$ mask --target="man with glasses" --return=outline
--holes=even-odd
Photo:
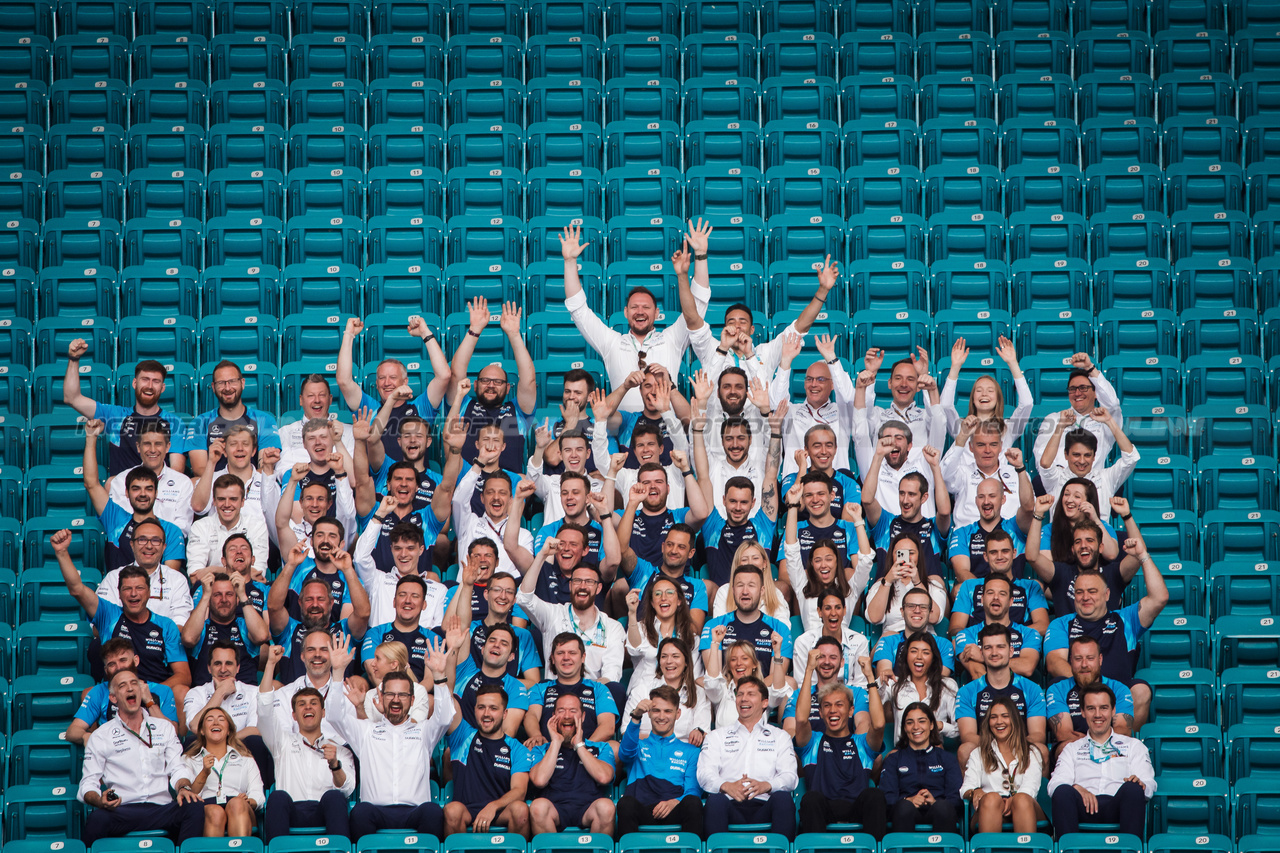
[[[163,683],[172,690],[177,707],[181,706],[192,683],[191,670],[176,621],[149,610],[154,597],[148,572],[137,566],[124,567],[116,576],[118,604],[107,600],[86,586],[68,551],[73,534],[66,529],[51,534],[50,541],[69,594],[82,606],[103,642],[118,637],[130,640],[138,657],[137,674],[143,682]],[[157,561],[163,541],[159,524],[145,519],[135,528],[135,544],[139,538],[159,540],[156,546]],[[187,589],[184,578],[183,589]]]
[[[933,625],[928,621],[933,604],[931,596],[925,589],[917,587],[908,591],[903,597],[902,612],[905,624],[902,633],[882,634],[874,648],[872,661],[876,671],[876,679],[885,684],[895,682],[894,667],[899,649],[905,637],[917,632],[934,634]],[[944,677],[950,675],[955,666],[952,643],[945,639],[935,637]]]
[[[578,259],[590,243],[582,243],[582,227],[570,226],[563,230],[560,239],[564,268],[565,307],[585,340],[603,360],[609,384],[614,389],[620,388],[628,376],[651,365],[660,365],[670,375],[678,375],[684,353],[689,344],[689,327],[683,314],[664,330],[655,329],[655,321],[661,319],[657,298],[645,287],[634,287],[627,293],[623,313],[629,326],[626,333],[616,332],[589,308],[578,270]],[[673,257],[683,305],[686,291],[700,315],[704,314],[711,294],[708,283],[707,255],[711,226],[699,219],[696,226],[690,220],[688,233],[684,237],[686,249],[691,250],[694,263],[693,282],[688,277],[689,252],[677,252]],[[640,393],[631,386],[617,407],[619,411],[634,412],[642,408]]]
[[[530,688],[540,681],[541,658],[532,634],[526,629],[527,617],[515,604],[518,580],[512,575],[494,572],[497,562],[497,545],[491,539],[479,539],[472,542],[465,559],[459,559],[458,584],[447,591],[445,624],[449,624],[449,618],[457,615],[470,633],[470,659],[477,667],[481,662],[484,646],[490,630],[498,625],[511,626],[514,636],[513,658],[507,665],[507,672],[518,679],[525,688]]]
[[[1086,353],[1077,353],[1071,357],[1072,369],[1068,378],[1067,389],[1070,407],[1076,414],[1077,428],[1088,430],[1099,440],[1094,464],[1104,464],[1116,440],[1110,427],[1094,418],[1095,409],[1101,408],[1110,414],[1117,428],[1122,427],[1123,421],[1117,392]],[[1041,423],[1033,448],[1033,461],[1042,470],[1047,467],[1041,462],[1047,446],[1057,430],[1060,413],[1054,412],[1047,415]],[[1065,455],[1060,451],[1051,462],[1055,465],[1066,465]]]
[[[202,476],[209,461],[209,450],[214,441],[225,440],[229,427],[242,426],[252,432],[258,448],[280,448],[276,422],[270,413],[246,406],[242,400],[245,384],[242,372],[234,362],[223,359],[213,368],[211,385],[218,404],[216,408],[198,415],[190,422],[187,434],[188,459],[193,475]],[[214,472],[227,466],[226,456],[214,462]]]
[[[291,469],[297,463],[308,462],[311,458],[304,440],[304,435],[313,419],[331,423],[335,434],[339,436],[334,443],[340,443],[349,455],[354,451],[354,441],[351,425],[338,421],[330,411],[333,399],[332,389],[326,376],[315,373],[302,377],[298,402],[302,415],[298,420],[280,427],[277,432],[282,450],[275,469],[280,471]]]
[[[148,575],[150,583],[149,608],[156,614],[171,619],[178,624],[184,624],[191,613],[194,606],[187,577],[183,572],[161,562],[167,550],[169,532],[161,520],[150,515],[131,523],[132,533],[129,542],[133,557],[132,564],[108,572],[97,586],[96,593],[103,600],[117,606],[122,605],[118,590],[121,571],[125,568],[140,568]]]
[[[556,604],[542,600],[535,593],[541,566],[558,547],[558,541],[554,537],[547,539],[529,571],[525,573],[517,597],[517,603],[529,616],[544,638],[544,651],[549,660],[552,650],[550,641],[561,633],[570,633],[580,637],[586,649],[585,677],[606,683],[614,695],[614,701],[620,707],[624,704],[625,692],[620,683],[625,654],[626,632],[619,622],[607,616],[597,608],[596,598],[601,589],[600,570],[590,565],[582,563],[573,569],[569,578],[570,603]]]
[[[1155,775],[1148,748],[1140,740],[1114,731],[1112,723],[1116,704],[1114,692],[1101,682],[1083,688],[1081,699],[1083,713],[1087,727],[1087,736],[1063,747],[1047,786],[1053,805],[1053,823],[1056,838],[1078,830],[1081,821],[1118,823],[1120,832],[1145,837],[1146,801],[1156,793]]]
[[[829,350],[826,344],[819,348],[820,358],[809,365],[804,375],[804,402],[789,406],[783,428],[782,476],[786,478],[798,474],[800,466],[794,454],[799,449],[808,449],[810,431],[817,427],[825,427],[831,436],[830,468],[846,472],[851,466],[849,451],[852,434],[852,408],[854,384],[835,352],[835,336],[831,336]],[[785,339],[778,368],[770,384],[770,397],[776,403],[791,398],[791,366],[803,347],[803,340],[798,336],[793,340]]]
[[[365,393],[354,377],[352,352],[355,339],[365,328],[363,320],[357,317],[347,319],[337,359],[336,376],[339,390],[350,412],[355,414],[367,409],[375,412],[383,427],[379,442],[386,457],[397,463],[406,459],[399,441],[401,423],[408,417],[430,422],[438,415],[450,383],[451,371],[439,341],[421,316],[414,315],[409,318],[407,330],[409,335],[422,339],[434,375],[423,393],[415,397],[408,383],[409,377],[404,363],[394,358],[385,358],[378,364],[375,375],[377,399]]]
[[[537,400],[537,376],[533,361],[521,333],[521,309],[512,302],[501,306],[499,322],[517,366],[518,379],[513,400],[507,399],[512,387],[507,372],[499,362],[492,362],[480,370],[470,396],[463,400],[460,416],[467,426],[467,438],[462,450],[463,460],[474,463],[478,454],[478,441],[481,428],[495,424],[501,428],[505,443],[498,461],[501,468],[510,471],[524,471],[527,460],[524,437],[532,427]],[[470,324],[454,355],[451,370],[454,379],[465,379],[468,375],[470,362],[482,333],[492,320],[487,300],[478,296],[469,304]],[[453,405],[459,394],[467,394],[456,384],[448,398]]]
[[[940,468],[946,488],[952,496],[952,525],[958,527],[975,523],[981,518],[977,503],[977,492],[984,484],[994,481],[1004,498],[998,509],[1002,517],[1021,520],[1024,525],[1029,525],[1035,494],[1020,450],[1015,447],[1001,453],[1001,445],[1006,427],[1003,418],[980,419],[971,414],[962,420],[955,442],[942,458]]]

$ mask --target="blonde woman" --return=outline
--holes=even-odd
[[[742,542],[735,553],[731,566],[728,582],[717,590],[713,602],[711,615],[720,616],[734,609],[729,606],[729,593],[733,586],[733,580],[740,566],[751,566],[761,570],[763,577],[763,586],[760,604],[760,611],[790,626],[791,613],[784,596],[779,592],[775,582],[773,565],[770,561],[768,552],[758,541]]]
[[[1002,450],[1008,450],[1021,435],[1029,419],[1034,403],[1031,390],[1019,365],[1014,345],[1007,337],[1000,336],[996,351],[997,356],[1006,363],[1012,375],[1018,399],[1010,419],[1004,420],[1005,402],[1000,384],[989,374],[980,375],[972,385],[968,402],[968,415],[984,419],[1003,419],[1005,427],[1002,437]],[[951,438],[958,437],[963,419],[956,407],[958,380],[969,352],[965,339],[959,336],[952,346],[950,369],[942,390],[940,400]]]
[[[195,728],[195,741],[184,754],[180,765],[171,779],[179,803],[203,801],[205,813],[204,836],[214,838],[251,836],[256,822],[256,813],[266,799],[260,769],[245,745],[240,739],[230,715],[220,707],[212,707],[202,713]]]
[[[716,727],[730,725],[738,719],[736,704],[736,687],[739,681],[748,676],[754,676],[764,681],[769,689],[768,708],[784,708],[793,692],[788,686],[784,667],[781,662],[781,637],[775,633],[773,639],[773,655],[770,669],[767,675],[762,671],[754,645],[745,640],[732,643],[725,654],[721,655],[726,630],[724,626],[715,626],[711,631],[712,654],[708,657],[705,693],[713,708]],[[725,663],[721,667],[722,656]]]
[[[423,686],[414,679],[410,667],[407,647],[399,641],[388,641],[376,646],[374,658],[370,666],[370,672],[375,682],[374,687],[365,694],[362,712],[357,716],[376,722],[383,720],[383,714],[377,710],[374,699],[381,696],[381,684],[384,677],[391,672],[403,672],[408,674],[414,686],[414,700],[409,713],[409,718],[418,724],[428,718],[430,711],[429,695]]]
[[[1037,821],[1045,817],[1036,799],[1042,782],[1043,770],[1041,755],[1028,741],[1025,722],[1016,705],[1008,696],[997,696],[981,725],[979,747],[969,754],[961,789],[961,797],[971,799],[973,828],[979,832],[1001,832],[1005,818],[1011,819],[1014,833],[1031,833],[1036,831]]]

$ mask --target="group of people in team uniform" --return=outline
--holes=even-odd
[[[839,357],[837,336],[812,334],[840,272],[830,258],[817,265],[811,301],[777,337],[759,344],[752,310],[731,305],[718,336],[707,322],[709,225],[695,221],[672,256],[680,315],[660,329],[660,299],[643,287],[626,294],[624,332],[597,317],[579,278],[580,230],[563,231],[565,310],[604,365],[605,385],[583,368],[539,377],[522,333],[520,308],[471,300],[467,332],[449,359],[435,331],[413,316],[407,330],[422,340],[432,377],[418,393],[401,361],[381,361],[371,396],[355,381],[353,349],[364,323],[348,319],[336,361],[336,387],[350,416],[337,416],[329,376],[302,378],[297,421],[285,425],[245,403],[241,367],[224,360],[209,375],[218,406],[191,419],[162,408],[167,372],[156,361],[137,364],[130,408],[85,397],[79,380],[86,342],[71,342],[63,399],[85,418],[84,485],[107,534],[106,554],[85,555],[68,529],[50,539],[68,589],[92,620],[97,678],[65,736],[86,748],[79,796],[90,808],[84,840],[163,828],[179,839],[263,834],[268,840],[304,826],[355,839],[388,827],[433,834],[504,831],[530,836],[574,827],[613,835],[664,824],[704,836],[750,822],[789,836],[854,822],[879,839],[888,831],[956,831],[969,803],[974,830],[1030,832],[1044,819],[1042,784],[1059,834],[1098,819],[1140,835],[1155,773],[1137,732],[1150,712],[1151,688],[1135,676],[1138,642],[1170,598],[1121,490],[1140,455],[1125,433],[1117,393],[1086,353],[1073,356],[1066,405],[1039,424],[1028,455],[1018,448],[1034,402],[1010,340],[996,344],[1017,395],[1010,417],[996,376],[968,377],[966,340],[955,340],[946,377],[933,375],[924,349],[885,366],[885,352],[869,349],[856,373]],[[472,369],[477,343],[495,320],[513,359]],[[562,387],[557,415],[536,416],[539,382]],[[699,369],[681,373],[690,347]]]

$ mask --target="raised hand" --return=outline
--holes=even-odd
[[[1012,341],[1003,335],[998,337],[996,352],[997,356],[1003,360],[1012,368],[1016,368],[1018,362],[1016,349]]]
[[[208,464],[212,466],[211,470],[216,470],[217,463],[225,456],[225,439],[219,438],[210,441],[207,449],[208,457]],[[87,434],[93,434],[86,430]]]
[[[673,390],[673,386],[664,378],[655,375],[655,397],[654,406],[656,411],[664,413],[670,410],[671,406],[671,394]]]
[[[409,319],[407,330],[410,335],[426,340],[432,334],[424,318],[418,315],[412,315]]]
[[[927,373],[921,373],[917,379],[917,390],[928,392],[937,389],[937,383],[935,378],[931,375]]]
[[[428,669],[438,678],[445,677],[447,670],[448,662],[445,641],[437,639],[428,639],[425,663]]]
[[[509,336],[520,336],[520,327],[522,314],[522,310],[515,302],[508,302],[503,304],[499,322],[501,330]]]
[[[291,477],[292,481],[296,482],[307,475],[309,473],[310,467],[308,463],[295,463],[292,468],[291,473]]]
[[[286,566],[292,571],[306,559],[309,547],[309,542],[305,538],[296,542],[291,548],[286,558]]]
[[[800,503],[802,495],[802,487],[798,482],[789,488],[786,493],[784,499],[785,503],[791,505]]]
[[[859,501],[849,501],[843,504],[842,513],[842,519],[855,524],[863,520],[863,508]]]
[[[634,619],[639,607],[641,597],[639,591],[633,589],[628,592],[626,598],[626,605],[630,619]]]
[[[767,414],[770,412],[770,400],[768,388],[762,380],[758,377],[753,377],[750,382],[749,389],[749,401],[761,412]]]
[[[912,362],[916,369],[918,374],[924,374],[928,372],[929,364],[929,355],[925,347],[917,346],[915,354],[910,357]]]
[[[808,471],[809,457],[807,451],[803,448],[798,448],[793,455],[798,468],[797,477],[797,481]]]
[[[685,238],[681,248],[672,254],[671,259],[672,266],[677,275],[687,275],[693,255],[689,252],[688,239]]]
[[[833,361],[836,357],[836,343],[839,336],[835,335],[823,334],[825,335],[815,336],[814,341],[816,348],[825,361]]]
[[[700,217],[695,225],[691,218],[688,223],[689,231],[685,236],[684,241],[694,254],[707,254],[710,236],[713,230],[709,220],[705,221]]]
[[[105,422],[99,419],[90,419],[84,423],[85,435],[95,438],[99,437],[105,432]],[[221,441],[219,438],[214,441]]]
[[[1072,355],[1071,360],[1071,367],[1074,369],[1080,369],[1091,373],[1095,367],[1091,357],[1087,353],[1081,352]]]
[[[554,439],[550,428],[549,419],[544,419],[543,424],[535,428],[535,443],[538,450],[543,451],[551,444]]]
[[[536,486],[533,480],[523,475],[515,491],[514,498],[520,501],[528,501],[536,492]]]
[[[770,414],[768,419],[770,425],[771,433],[781,433],[787,412],[789,408],[789,404],[788,400],[784,398],[778,404]]]
[[[582,415],[582,409],[577,401],[571,400],[560,404],[559,408],[564,424],[564,429],[568,430],[575,429]]]
[[[1024,459],[1022,451],[1017,448],[1010,448],[1005,453],[1005,458],[1015,469],[1024,467]]]
[[[373,413],[371,409],[365,407],[360,409],[353,421],[352,426],[352,432],[353,438],[357,441],[367,441],[371,434],[370,424],[371,424]]]
[[[344,333],[347,337],[353,338],[359,335],[363,331],[364,325],[363,320],[358,317],[351,317],[346,321]]]
[[[868,349],[864,356],[864,368],[871,373],[873,377],[880,369],[885,357],[885,353],[883,349],[873,347]]]
[[[802,336],[794,332],[789,332],[783,336],[780,362],[789,366],[798,354],[803,350],[804,342]]]
[[[329,466],[335,475],[340,476],[345,472],[345,463],[343,455],[335,451],[329,455]]]
[[[273,666],[278,665],[284,656],[284,650],[282,646],[278,645],[271,645],[268,649],[268,664]]]
[[[1112,424],[1114,420],[1111,414],[1105,409],[1101,407],[1095,407],[1091,415],[1093,420],[1106,425]]]
[[[81,338],[76,338],[69,343],[68,351],[68,355],[71,360],[80,360],[88,351],[89,347],[87,341]]]
[[[268,475],[274,473],[275,467],[279,463],[281,453],[280,448],[262,448],[259,452],[259,470]]]
[[[1064,429],[1068,427],[1072,426],[1076,423],[1077,417],[1074,409],[1069,408],[1059,413],[1059,420],[1058,425],[1060,429]]]
[[[962,335],[954,340],[951,350],[951,357],[950,370],[952,374],[957,374],[966,361],[969,354],[969,349],[965,338]]]
[[[69,548],[72,538],[70,530],[66,529],[62,529],[53,533],[50,537],[50,543],[55,553],[60,556],[68,553]]]
[[[352,649],[350,636],[342,632],[337,636],[330,639],[330,661],[331,671],[339,673],[344,672],[353,660],[354,654]]]
[[[689,468],[688,458],[684,451],[672,449],[670,452],[671,461],[673,465],[683,472]]]
[[[598,388],[589,394],[587,401],[595,421],[600,424],[602,429],[604,428],[604,423],[613,413],[613,409],[607,404],[607,396],[603,389]]]
[[[928,445],[922,448],[922,454],[931,467],[936,467],[940,464],[941,452],[938,448]]]
[[[708,373],[704,370],[699,370],[694,373],[692,381],[692,388],[694,397],[705,404],[711,397],[714,392],[712,383]]]
[[[563,229],[560,238],[561,252],[564,260],[576,260],[590,244],[581,242],[582,227],[572,225]]]
[[[1110,501],[1111,508],[1114,514],[1122,517],[1130,514],[1130,505],[1128,501],[1122,497],[1118,496],[1113,496]]]
[[[1037,496],[1035,503],[1035,508],[1038,512],[1035,514],[1043,516],[1052,509],[1056,499],[1053,495],[1049,494]]]
[[[721,647],[726,637],[727,629],[725,625],[718,625],[712,628],[711,636],[715,647]]]
[[[823,266],[818,269],[819,291],[824,294],[832,289],[838,281],[839,273],[838,263],[832,263],[831,255],[827,255],[824,262]]]
[[[490,314],[487,300],[483,297],[476,297],[468,304],[468,308],[470,319],[470,329],[473,333],[478,334],[484,330],[488,325],[490,321]]]
[[[610,461],[609,472],[611,476],[615,476],[624,468],[628,454],[624,453],[615,453],[610,456]]]
[[[648,487],[640,483],[635,483],[630,488],[628,492],[628,503],[632,503],[641,504],[648,497],[649,491]]]

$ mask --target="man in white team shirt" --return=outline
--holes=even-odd
[[[456,710],[448,681],[449,657],[443,641],[431,641],[427,650],[425,687],[431,686],[435,706],[425,722],[414,722],[409,715],[414,696],[412,676],[399,671],[385,675],[375,705],[384,717],[377,723],[357,717],[357,709],[363,709],[365,691],[354,678],[346,696],[331,692],[325,704],[335,730],[346,740],[361,763],[361,801],[350,813],[351,837],[356,840],[384,829],[405,829],[431,835],[443,841],[443,810],[433,802],[430,786],[431,758],[434,748],[446,732]],[[344,644],[331,651],[331,667],[336,674],[346,670],[352,656]]]
[[[781,729],[767,723],[765,719],[769,688],[756,676],[747,676],[738,681],[736,688],[737,721],[718,726],[704,738],[698,761],[697,780],[702,789],[708,792],[705,826],[707,835],[728,831],[730,823],[768,822],[772,831],[794,840],[796,824],[795,806],[791,793],[798,784],[797,760],[790,737]]]
[[[642,287],[633,288],[628,294],[623,312],[629,325],[626,333],[616,332],[589,309],[579,276],[577,260],[589,244],[581,242],[582,229],[576,225],[564,229],[560,238],[564,268],[565,306],[586,341],[602,358],[611,388],[619,388],[627,376],[649,364],[662,365],[670,375],[678,375],[684,353],[689,344],[689,328],[683,314],[664,330],[655,329],[655,322],[659,317],[658,301],[653,293]],[[687,276],[681,276],[680,288],[688,291],[689,302],[697,304],[699,313],[705,313],[710,296],[707,269],[707,249],[712,228],[699,219],[696,227],[691,220],[684,244],[692,250],[695,263],[694,283],[688,283]],[[639,411],[642,407],[639,392],[632,387],[617,408],[625,412]]]
[[[93,808],[86,821],[82,838],[87,845],[101,838],[121,837],[130,832],[145,830],[163,830],[176,837],[178,844],[202,835],[204,827],[204,804],[190,788],[179,791],[176,801],[170,790],[170,777],[183,768],[181,742],[173,725],[166,720],[147,716],[142,708],[143,685],[134,670],[124,669],[116,672],[110,683],[110,697],[117,709],[117,716],[96,730],[88,739],[77,796],[80,801]]]
[[[223,544],[227,538],[237,533],[242,534],[248,539],[255,557],[254,568],[265,575],[269,543],[269,536],[265,520],[259,510],[257,514],[245,511],[245,486],[243,481],[234,474],[224,473],[213,483],[213,502],[215,511],[193,523],[187,542],[187,573],[197,572],[219,561]]]
[[[350,456],[354,451],[354,440],[350,425],[336,421],[330,410],[333,399],[332,389],[327,378],[320,374],[310,374],[302,379],[299,396],[299,405],[302,415],[298,420],[280,427],[278,433],[281,445],[281,455],[276,470],[287,470],[297,463],[310,461],[303,437],[303,427],[310,420],[316,419],[334,422],[341,430],[341,443]]]

